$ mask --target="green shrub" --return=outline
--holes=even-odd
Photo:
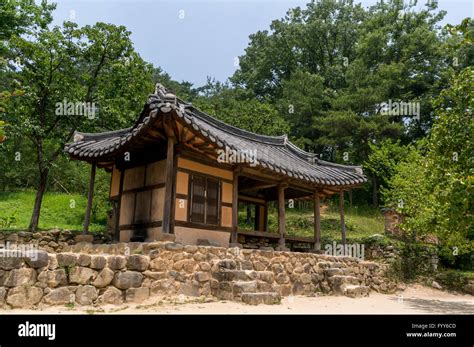
[[[468,284],[470,279],[474,279],[474,273],[468,273],[457,270],[445,270],[438,273],[435,278],[440,284],[450,289],[458,290],[462,290],[463,287]]]

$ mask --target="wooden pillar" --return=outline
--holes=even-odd
[[[178,159],[176,154],[175,153],[173,162],[172,185],[172,197],[171,202],[172,200],[171,209],[171,214],[170,231],[173,235],[174,233],[175,222],[176,196],[177,176],[177,165]]]
[[[279,240],[279,247],[281,248],[285,248],[286,221],[285,220],[285,200],[284,191],[286,186],[282,185],[278,185],[278,216]]]
[[[352,206],[353,208],[352,200],[353,202],[352,197],[352,189],[351,189],[348,191],[349,195],[349,211],[352,212]]]
[[[93,200],[94,187],[96,170],[96,163],[93,163],[91,167],[90,179],[89,184],[88,198],[85,216],[83,227],[83,234],[88,234],[89,230],[90,219]]]
[[[260,220],[261,216],[260,211],[260,206],[259,204],[255,204],[255,212],[254,217],[255,215],[254,226],[254,230],[257,231],[261,231],[260,224],[261,226]]]
[[[344,216],[344,191],[341,189],[339,197],[339,202],[340,216],[341,228],[341,232],[342,244],[345,245],[346,243],[346,232]]]
[[[121,206],[123,190],[123,185],[124,181],[125,171],[124,169],[120,170],[120,171],[119,192],[116,205],[115,227],[115,240],[118,241],[120,240],[120,220]]]
[[[314,249],[318,251],[321,250],[320,237],[321,230],[320,217],[320,199],[318,190],[317,189],[314,195],[314,233],[315,245]]]
[[[166,171],[165,193],[165,197],[163,213],[162,233],[172,233],[172,218],[175,218],[172,215],[172,204],[174,204],[173,197],[173,186],[174,178],[173,180],[174,166],[174,151],[175,137],[168,137],[167,146]]]
[[[238,180],[239,174],[238,172],[234,170],[233,175],[233,180],[232,207],[232,224],[231,239],[231,243],[235,243],[234,244],[238,242],[237,234],[238,228]]]
[[[263,231],[268,232],[268,203],[266,200],[264,207],[264,226]]]

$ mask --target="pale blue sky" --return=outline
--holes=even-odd
[[[180,81],[184,80],[192,82],[196,87],[204,84],[208,75],[222,82],[232,75],[236,68],[234,64],[235,58],[242,54],[248,43],[248,36],[256,31],[267,29],[272,20],[282,18],[288,9],[297,6],[304,7],[307,1],[291,0],[217,0],[199,1],[195,0],[177,1],[148,0],[56,0],[55,25],[70,19],[81,25],[92,24],[99,21],[126,26],[131,32],[135,48],[143,58],[156,66],[160,66],[176,80]],[[448,11],[443,23],[457,24],[464,18],[473,15],[474,0],[439,0],[439,8]],[[375,3],[375,0],[362,0],[361,3],[365,6]]]

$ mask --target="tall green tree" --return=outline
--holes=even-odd
[[[0,0],[0,114],[4,114],[8,100],[12,97],[20,96],[23,92],[18,85],[9,83],[12,77],[11,73],[14,69],[15,57],[9,47],[10,38],[26,35],[36,28],[44,28],[52,21],[52,12],[55,8],[55,4],[49,4],[43,0],[40,4],[36,4],[34,0]]]
[[[361,163],[368,159],[371,152],[370,142],[379,145],[385,139],[400,139],[404,145],[425,136],[431,126],[433,118],[432,100],[447,83],[446,72],[451,62],[444,49],[445,39],[438,25],[445,12],[437,10],[436,2],[428,2],[424,7],[418,8],[416,2],[405,2],[400,0],[380,1],[366,9],[352,1],[322,0],[310,2],[304,9],[299,8],[291,9],[284,18],[272,22],[270,29],[251,35],[249,44],[240,60],[240,67],[231,79],[234,85],[248,89],[259,99],[270,100],[290,124],[290,134],[297,138],[306,150],[318,153],[325,159],[349,163]],[[412,103],[414,111],[410,113],[383,113],[383,105],[390,103]],[[372,203],[377,205],[378,185],[376,175],[371,175]]]
[[[443,91],[433,104],[437,117],[434,123],[432,132],[428,138],[424,149],[420,150],[413,149],[408,152],[408,157],[399,164],[395,174],[389,182],[389,189],[385,193],[386,200],[397,206],[406,217],[403,227],[408,231],[414,233],[436,233],[442,242],[442,256],[454,264],[461,256],[469,256],[474,250],[474,201],[473,197],[474,171],[473,155],[474,151],[474,120],[472,112],[474,107],[474,67],[466,68],[452,79],[451,86]]]
[[[29,229],[35,231],[39,221],[41,205],[51,167],[63,151],[64,144],[70,140],[74,132],[79,129],[85,131],[112,129],[128,124],[131,119],[142,106],[147,93],[152,89],[152,68],[142,60],[134,50],[130,37],[130,33],[122,26],[101,23],[81,28],[70,22],[66,22],[61,26],[41,26],[33,28],[27,37],[11,37],[9,47],[16,61],[15,79],[26,92],[22,97],[12,99],[12,103],[6,115],[12,132],[15,136],[30,140],[34,150],[37,169],[37,192]]]
[[[235,84],[253,91],[257,97],[279,98],[282,92],[282,83],[290,78],[295,71],[302,69],[310,73],[320,75],[326,88],[337,89],[344,85],[345,62],[354,61],[359,28],[366,15],[365,11],[360,4],[356,5],[351,0],[341,1],[322,0],[317,2],[311,1],[304,10],[299,7],[289,10],[284,18],[272,22],[269,30],[260,31],[250,36],[250,42],[239,62],[240,67],[230,80]]]
[[[193,101],[193,105],[205,112],[231,125],[256,133],[267,135],[279,135],[288,134],[289,130],[288,124],[273,105],[267,102],[252,98],[249,92],[240,88],[233,88],[227,84],[220,83],[209,79],[207,84],[197,89],[198,95]]]

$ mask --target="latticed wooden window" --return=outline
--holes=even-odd
[[[206,200],[207,204],[206,205],[206,223],[211,224],[218,225],[219,198],[218,200],[219,194],[219,181],[210,179],[207,179]]]
[[[215,179],[203,177],[194,174],[191,178],[191,201],[190,220],[191,222],[214,225],[218,225],[219,223],[220,188],[220,181]]]

